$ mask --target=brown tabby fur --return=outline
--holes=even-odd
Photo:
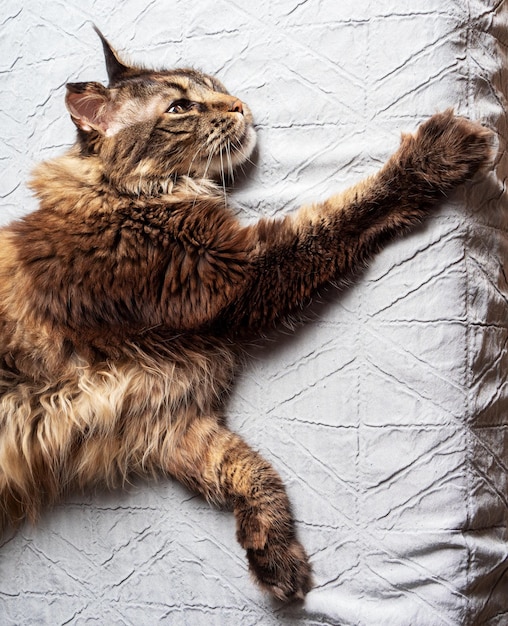
[[[68,85],[67,106],[78,130],[78,143],[64,156],[38,166],[32,184],[41,208],[0,230],[0,527],[36,519],[42,505],[54,503],[71,490],[98,485],[120,487],[135,475],[171,475],[214,502],[234,508],[239,543],[246,549],[250,567],[258,582],[280,599],[301,598],[311,586],[309,561],[297,538],[284,486],[275,470],[222,422],[221,406],[231,384],[241,343],[297,314],[321,286],[351,278],[383,244],[421,221],[446,193],[469,178],[489,159],[491,136],[487,130],[448,111],[430,118],[414,135],[403,136],[401,146],[380,172],[347,192],[283,218],[242,226],[226,206],[222,188],[213,181],[247,160],[254,144],[252,116],[246,105],[230,95],[217,80],[194,70],[154,71],[125,65],[103,39],[110,84],[86,83]]]

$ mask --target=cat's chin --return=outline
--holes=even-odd
[[[246,129],[245,134],[241,141],[241,148],[235,151],[232,155],[233,165],[240,165],[246,162],[250,157],[256,145],[257,139],[257,135],[252,125],[248,125]]]
[[[226,150],[224,149],[206,163],[204,172],[200,174],[207,178],[214,179],[221,179],[223,176],[228,177],[232,175],[236,169],[248,161],[256,145],[257,139],[256,133],[252,125],[247,125],[244,134],[237,142],[239,146]]]

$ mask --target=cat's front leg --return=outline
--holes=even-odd
[[[435,205],[455,187],[472,177],[480,168],[488,163],[492,153],[492,133],[478,124],[456,116],[450,110],[435,115],[419,127],[415,135],[404,135],[400,147],[380,171],[352,188],[321,203],[302,208],[292,216],[277,220],[262,220],[257,224],[248,227],[248,236],[258,244],[252,246],[251,270],[233,304],[224,311],[219,326],[233,331],[240,330],[260,331],[300,311],[320,288],[331,282],[348,280],[364,268],[367,262],[390,240],[405,233],[424,219]]]
[[[258,583],[276,598],[283,601],[303,598],[311,586],[310,566],[304,549],[297,539],[289,502],[282,480],[269,463],[253,450],[237,435],[233,433],[212,418],[198,418],[193,421],[179,440],[171,459],[161,459],[160,463],[167,471],[181,482],[204,495],[210,502],[232,507],[236,518],[238,542],[246,551],[251,571]]]
[[[335,267],[336,278],[356,272],[388,241],[407,232],[422,221],[453,189],[470,179],[492,159],[493,133],[486,128],[465,118],[454,115],[453,110],[436,114],[419,126],[415,134],[403,134],[400,146],[379,172],[342,194],[333,197],[309,211],[304,208],[297,220],[307,221],[309,227],[326,224],[338,237],[338,249],[345,252]]]

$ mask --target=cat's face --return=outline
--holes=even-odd
[[[117,185],[136,191],[149,185],[155,186],[176,175],[215,178],[229,174],[248,159],[255,145],[255,136],[251,112],[245,104],[230,94],[218,80],[195,70],[151,71],[124,65],[103,39],[111,82],[108,88],[96,82],[69,84],[66,104],[77,127],[84,152],[101,157],[105,175]]]

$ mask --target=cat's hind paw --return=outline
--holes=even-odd
[[[303,600],[312,585],[311,568],[306,554],[299,541],[293,540],[289,545],[268,543],[261,549],[247,549],[247,555],[251,571],[262,588],[268,591],[277,599],[284,602],[296,600]]]

